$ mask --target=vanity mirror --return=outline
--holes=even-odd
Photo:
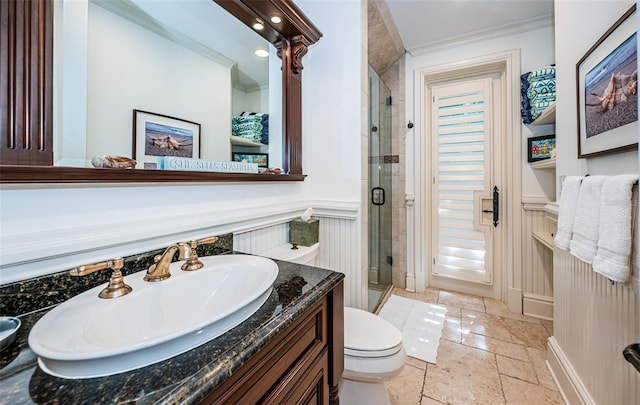
[[[52,1],[26,2],[13,1],[2,2],[3,37],[8,39],[1,48],[2,59],[9,62],[8,75],[2,75],[2,100],[3,109],[1,118],[2,138],[0,180],[4,183],[49,182],[164,182],[249,181],[292,181],[303,180],[301,154],[301,65],[300,61],[308,46],[319,40],[321,34],[290,0],[218,0],[214,1],[249,28],[259,21],[263,25],[262,30],[255,30],[275,48],[282,62],[282,150],[284,175],[263,175],[230,173],[141,170],[122,170],[52,166],[53,135],[58,125],[52,118],[60,106],[60,100],[53,100],[53,47],[52,38],[54,17]],[[23,38],[24,32],[34,32],[29,40]],[[203,158],[222,159],[203,153]],[[225,141],[228,149],[229,139],[227,134]],[[158,21],[160,17],[151,19],[151,23]],[[211,151],[218,149],[210,145]],[[203,141],[203,149],[208,141]],[[229,149],[223,153],[230,155]],[[147,54],[144,48],[140,53]],[[107,103],[102,109],[109,108]]]

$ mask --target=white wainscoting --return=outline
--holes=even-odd
[[[319,253],[317,266],[345,273],[344,299],[345,305],[361,308],[366,305],[366,277],[363,276],[359,260],[360,230],[357,212],[351,204],[341,208],[334,204],[330,209],[321,203],[316,203],[313,216],[319,218]],[[255,254],[260,254],[288,242],[289,226],[287,222],[254,229],[234,234],[234,250]]]
[[[523,303],[522,310],[524,314],[547,319],[553,319],[553,255],[552,244],[542,242],[539,238],[535,238],[533,234],[550,236],[555,230],[554,224],[547,218],[545,207],[549,201],[545,198],[537,197],[523,197],[522,202],[522,289]]]
[[[223,209],[202,207],[194,212],[175,213],[171,216],[133,215],[124,222],[116,223],[97,229],[83,225],[70,226],[60,230],[54,235],[39,232],[12,234],[5,232],[0,235],[2,249],[0,253],[0,284],[6,284],[66,270],[79,265],[132,255],[165,247],[173,243],[214,235],[234,233],[235,250],[258,254],[288,241],[288,222],[301,216],[308,207],[313,208],[315,217],[320,218],[320,243],[319,266],[345,273],[345,304],[355,306],[366,305],[366,276],[361,272],[360,209],[358,202],[342,201],[310,201],[306,200],[277,204],[265,204],[253,207]]]
[[[640,342],[640,297],[626,286],[619,283],[613,284],[606,278],[594,272],[591,266],[577,259],[566,251],[556,248],[554,252],[554,282],[555,296],[553,337],[549,339],[548,364],[568,404],[640,404],[640,374],[623,358],[622,351],[628,344]]]

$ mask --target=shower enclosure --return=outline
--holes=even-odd
[[[392,103],[391,92],[371,66],[369,66],[369,136],[368,177],[369,193],[368,216],[368,242],[369,250],[368,261],[369,276],[368,294],[369,310],[374,311],[387,289],[391,287],[392,281],[392,226],[391,183],[392,179],[391,148],[392,129],[391,124],[392,111],[391,107]]]

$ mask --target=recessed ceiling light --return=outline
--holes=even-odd
[[[258,48],[254,50],[254,53],[256,56],[264,58],[269,56],[269,52],[266,49],[262,48]]]
[[[279,23],[282,21],[281,17],[277,16],[278,15],[274,15],[270,17],[271,22],[278,24]]]
[[[264,24],[260,21],[259,20],[255,22],[252,27],[256,30],[260,31],[260,30],[264,29]]]

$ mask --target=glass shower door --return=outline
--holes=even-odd
[[[384,292],[392,283],[392,219],[391,190],[392,168],[390,157],[392,153],[391,148],[391,107],[392,99],[390,90],[380,79],[376,72],[369,65],[369,160],[368,164],[369,186],[368,242],[369,246],[369,310],[373,311],[382,297]]]

